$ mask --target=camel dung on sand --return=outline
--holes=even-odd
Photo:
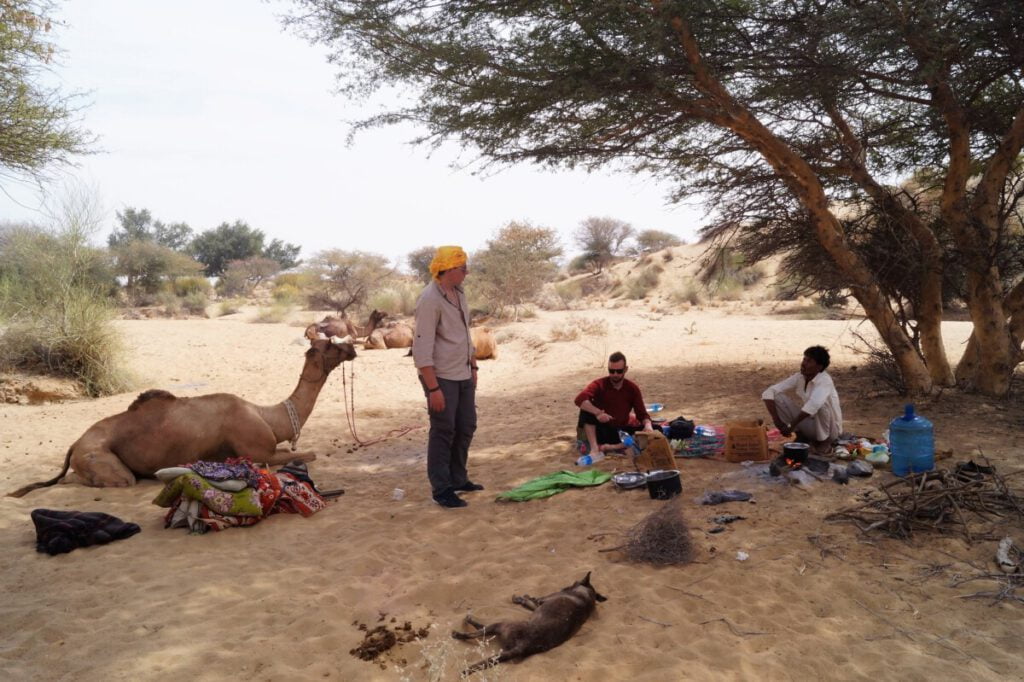
[[[330,372],[343,362],[357,357],[352,344],[339,338],[321,338],[311,324],[306,333],[310,341],[297,386],[285,401],[272,406],[258,406],[227,392],[188,398],[178,398],[164,390],[150,390],[140,394],[127,410],[95,423],[69,448],[60,474],[52,480],[27,485],[9,494],[19,498],[31,490],[56,484],[72,469],[83,484],[99,487],[121,487],[134,485],[137,477],[151,476],[158,470],[199,460],[222,461],[231,456],[247,456],[260,463],[281,464],[298,459],[310,462],[316,455],[277,450],[277,444],[290,440],[294,443],[310,414]]]

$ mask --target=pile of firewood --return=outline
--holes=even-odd
[[[917,531],[960,532],[972,543],[975,539],[978,523],[1011,516],[1024,520],[1024,491],[1012,488],[1008,481],[1024,471],[1004,476],[999,475],[992,466],[982,466],[969,462],[948,470],[943,469],[915,474],[881,485],[869,501],[831,513],[825,519],[854,522],[864,533],[878,529],[894,537],[906,539]]]

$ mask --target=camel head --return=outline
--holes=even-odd
[[[324,377],[344,361],[353,360],[356,356],[356,352],[349,338],[335,337],[328,338],[314,338],[310,340],[310,349],[306,352],[307,362],[314,359],[322,369]]]

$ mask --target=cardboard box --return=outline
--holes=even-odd
[[[638,430],[634,436],[641,450],[636,462],[637,468],[640,472],[659,469],[668,470],[676,469],[675,457],[668,441],[664,434],[660,431],[644,432]]]
[[[725,460],[731,462],[754,461],[764,461],[770,459],[766,430],[762,424],[756,421],[733,421],[726,423],[726,435],[724,453]]]

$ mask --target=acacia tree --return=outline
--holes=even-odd
[[[602,271],[605,265],[621,254],[624,242],[635,234],[634,228],[628,222],[608,217],[588,217],[581,222],[574,234],[576,242],[583,252],[583,260],[598,273]]]
[[[337,311],[340,315],[345,316],[349,308],[354,306],[358,308],[366,303],[371,293],[393,275],[394,271],[389,265],[387,259],[378,254],[332,249],[317,254],[311,261],[311,271],[318,276],[318,282],[310,296],[310,303],[315,306]]]
[[[953,380],[940,333],[944,246],[935,227],[885,179],[927,168],[938,174],[942,191],[938,219],[964,269],[965,294],[975,330],[957,377],[962,384],[995,395],[1005,394],[1021,353],[1015,330],[1024,314],[1024,287],[1016,281],[1008,291],[994,256],[1006,224],[1008,178],[1024,142],[1024,3],[987,0],[753,0],[724,3],[719,0],[652,0],[648,2],[536,0],[453,0],[440,6],[430,0],[296,0],[301,9],[292,20],[330,48],[351,92],[398,83],[417,85],[420,95],[405,108],[372,118],[367,124],[416,121],[428,127],[420,142],[456,139],[494,161],[597,166],[615,161],[677,182],[676,198],[700,191],[714,178],[749,172],[770,176],[785,199],[772,198],[817,245],[889,347],[910,391],[923,393]],[[852,243],[839,212],[849,198],[867,201],[903,239],[915,242],[921,260],[920,349],[899,322],[894,301]],[[783,226],[777,221],[762,222],[766,235]]]
[[[499,312],[508,307],[512,307],[517,321],[519,309],[522,305],[535,299],[545,283],[557,274],[558,267],[555,261],[562,255],[556,232],[551,229],[534,226],[527,222],[512,221],[497,231],[492,239],[488,240],[484,249],[474,255],[470,266],[476,274],[474,280],[481,296],[492,304],[494,310]]]
[[[71,155],[87,152],[92,137],[79,127],[73,102],[74,97],[62,94],[58,89],[46,87],[41,81],[54,62],[58,50],[49,38],[53,22],[50,17],[55,4],[45,0],[0,0],[0,175],[27,175],[38,178],[49,166],[68,162]]]

